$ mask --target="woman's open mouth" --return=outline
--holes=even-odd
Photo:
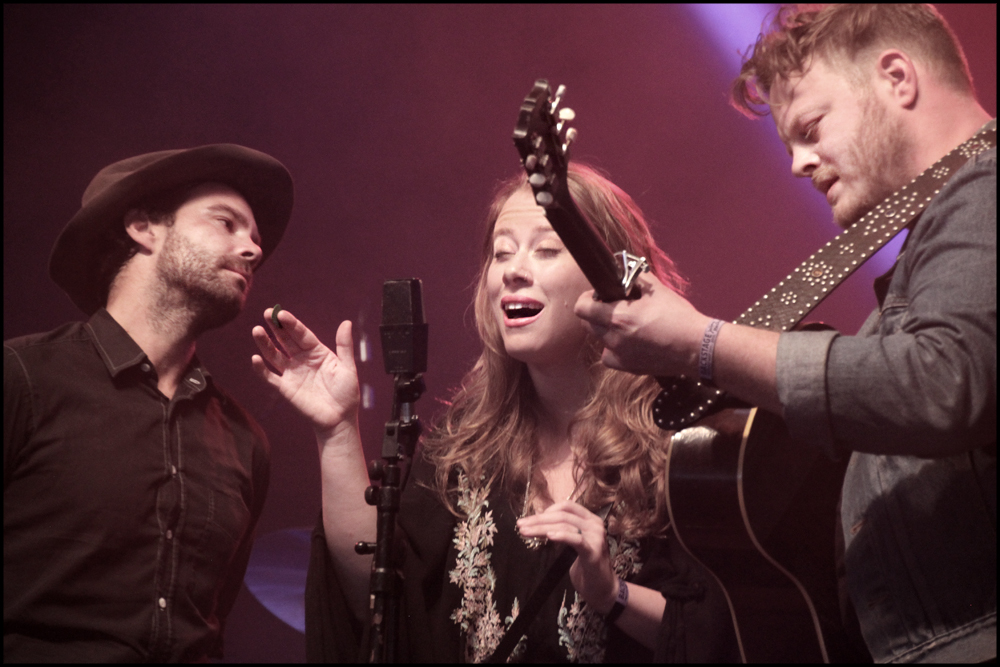
[[[505,298],[501,304],[504,315],[504,322],[506,326],[524,326],[534,321],[544,308],[543,304],[530,299],[510,298]]]

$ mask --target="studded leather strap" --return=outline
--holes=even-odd
[[[967,160],[996,145],[996,123],[994,119],[969,140],[960,145],[881,203],[807,259],[759,301],[737,318],[736,323],[776,331],[787,331],[796,325],[832,291],[922,212],[950,178]]]
[[[932,165],[912,181],[890,196],[811,256],[738,318],[735,323],[779,332],[788,331],[799,323],[831,292],[922,212],[950,179],[969,159],[996,146],[996,119],[985,125],[979,132]],[[678,431],[730,402],[726,394],[706,383],[683,377],[657,378],[664,389],[653,403],[653,417],[659,428]]]

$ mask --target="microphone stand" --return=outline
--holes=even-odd
[[[425,388],[421,373],[396,373],[394,377],[394,393],[391,419],[386,422],[382,451],[382,461],[374,460],[369,463],[369,475],[372,480],[381,480],[381,486],[370,485],[365,491],[365,501],[378,508],[376,543],[358,542],[354,550],[360,554],[374,554],[370,586],[371,612],[367,660],[372,663],[392,663],[396,661],[395,651],[398,639],[399,609],[401,578],[398,569],[401,564],[393,548],[395,523],[402,489],[401,481],[400,458],[404,456],[412,458],[422,428],[419,419],[412,411],[414,402],[419,399]]]

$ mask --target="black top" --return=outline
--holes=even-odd
[[[402,662],[453,662],[482,661],[492,653],[518,610],[527,600],[560,550],[553,544],[530,550],[513,529],[521,509],[458,475],[454,476],[464,518],[455,518],[428,488],[434,469],[418,455],[401,502],[397,533],[403,545],[403,590],[397,659]],[[626,581],[665,592],[668,602],[657,652],[646,649],[586,606],[573,589],[568,573],[549,597],[511,658],[515,662],[577,662],[722,661],[740,660],[728,610],[722,594],[708,574],[686,557],[672,537],[629,542],[612,538],[609,543],[615,568]],[[306,595],[307,658],[311,661],[357,661],[365,647],[364,631],[368,620],[356,621],[348,610],[328,552],[321,520],[314,532]]]
[[[222,655],[221,628],[239,591],[268,484],[269,448],[263,432],[247,413],[219,389],[195,357],[171,401],[158,391],[156,372],[141,349],[103,308],[86,323],[70,323],[50,332],[5,341],[4,356],[4,661],[187,661]]]

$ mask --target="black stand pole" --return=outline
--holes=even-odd
[[[421,430],[419,419],[412,411],[413,404],[425,390],[421,374],[400,373],[395,375],[392,417],[386,424],[382,452],[383,461],[373,460],[369,465],[369,475],[372,480],[381,480],[381,486],[370,485],[365,494],[366,503],[378,507],[376,543],[358,542],[354,550],[360,554],[374,554],[370,587],[371,612],[367,660],[372,663],[395,663],[399,617],[399,603],[401,580],[398,563],[393,550],[395,522],[402,490],[400,460],[404,456],[412,458]]]

